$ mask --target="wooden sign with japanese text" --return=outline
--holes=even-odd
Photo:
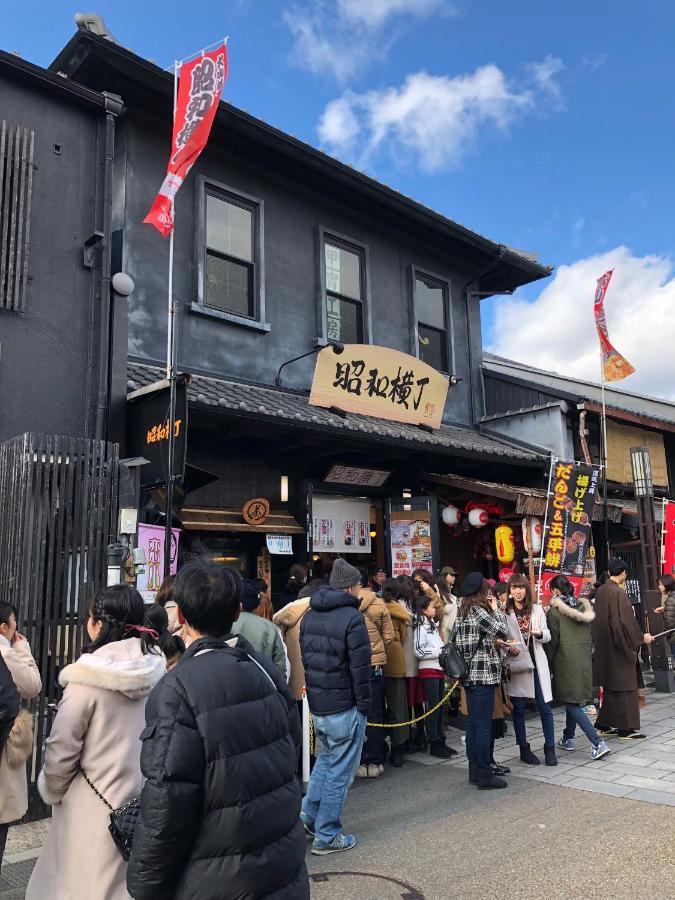
[[[407,354],[384,347],[348,343],[339,355],[329,346],[318,354],[310,398],[310,405],[337,408],[344,411],[415,425],[423,424],[435,429],[440,427],[449,384],[446,377],[425,363]]]

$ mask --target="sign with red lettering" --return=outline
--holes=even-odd
[[[664,501],[664,508],[662,538],[662,573],[671,575],[675,575],[675,501]]]

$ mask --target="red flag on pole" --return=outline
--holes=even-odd
[[[144,223],[152,224],[163,236],[169,235],[173,229],[173,199],[193,165],[206,145],[222,93],[227,73],[227,53],[225,41],[220,46],[181,66],[174,117],[171,153],[165,178]]]
[[[604,299],[614,270],[609,270],[598,279],[594,302],[594,313],[597,330],[600,342],[603,372],[605,381],[615,381],[620,380],[632,374],[635,370],[633,366],[613,347],[609,339],[604,307]]]

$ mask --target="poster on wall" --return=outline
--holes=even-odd
[[[164,553],[165,531],[164,527],[160,526],[140,524],[138,527],[137,546],[145,551],[146,564],[144,573],[137,575],[137,589],[146,603],[152,603],[164,577]],[[180,529],[174,528],[172,532],[170,575],[175,575],[177,571],[177,564]]]
[[[573,462],[566,462],[553,459],[552,463],[551,482],[551,495],[548,499],[540,584],[540,593],[550,594],[549,582],[556,574],[563,574],[574,584],[577,594],[581,589],[586,566],[586,561],[592,539],[591,521],[597,495],[600,469],[595,466]]]
[[[371,550],[370,527],[370,501],[366,499],[313,495],[313,552],[327,552],[341,554],[354,553],[369,554]]]
[[[415,569],[420,568],[433,572],[433,566],[431,524],[431,516],[428,510],[391,511],[390,533],[392,570],[392,576],[405,575],[411,575]]]

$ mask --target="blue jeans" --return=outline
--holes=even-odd
[[[574,739],[577,724],[580,727],[593,746],[598,746],[601,740],[594,726],[586,714],[582,705],[574,704],[566,704],[566,723],[563,733],[563,740]]]
[[[491,763],[492,717],[494,708],[496,685],[479,685],[464,685],[467,704],[466,747],[466,752],[470,765],[475,765],[482,769],[490,769]]]
[[[550,746],[555,745],[554,722],[550,703],[544,701],[536,668],[533,672],[535,692],[535,698],[543,729],[545,745]],[[516,739],[519,746],[527,744],[525,721],[525,715],[528,698],[516,697],[510,697],[513,707],[512,717]]]
[[[366,717],[354,707],[346,712],[327,716],[314,716],[314,732],[317,743],[321,749],[311,774],[306,794],[302,803],[302,811],[306,818],[313,822],[317,841],[329,843],[342,831],[341,813],[349,789],[354,779],[359,762],[366,728]]]

